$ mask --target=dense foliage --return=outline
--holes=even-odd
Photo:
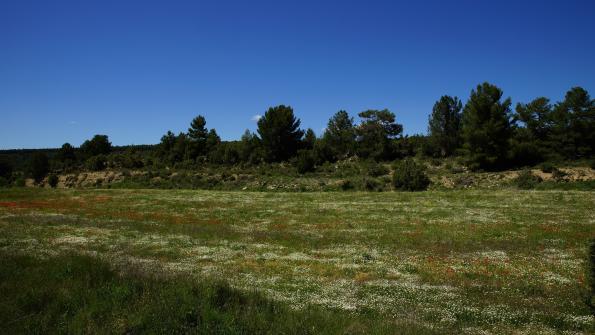
[[[39,182],[48,174],[49,170],[49,161],[47,155],[43,153],[38,152],[33,155],[31,159],[30,173],[35,182]]]
[[[595,161],[595,102],[584,88],[576,87],[569,89],[562,101],[555,103],[544,97],[538,97],[526,103],[518,103],[513,110],[510,98],[505,98],[502,89],[484,82],[472,90],[469,98],[464,104],[458,97],[442,96],[434,105],[428,120],[428,135],[403,136],[403,128],[394,113],[386,109],[361,111],[356,119],[342,109],[331,116],[323,133],[319,136],[311,129],[300,129],[301,121],[290,106],[281,105],[269,108],[258,121],[256,132],[247,130],[238,141],[221,141],[215,129],[208,129],[206,117],[199,115],[191,120],[187,132],[167,132],[156,145],[113,147],[107,135],[96,135],[82,143],[79,149],[67,142],[60,149],[12,150],[3,151],[0,157],[0,177],[3,184],[23,184],[22,179],[30,177],[39,182],[50,172],[61,174],[81,170],[99,171],[106,169],[196,169],[208,164],[245,167],[288,162],[299,174],[325,169],[328,164],[355,159],[378,162],[394,161],[416,156],[442,158],[455,157],[473,170],[498,170],[556,163],[573,160]],[[349,184],[374,184],[374,179],[345,182]]]
[[[459,146],[461,142],[461,136],[460,132],[462,103],[457,97],[443,96],[435,104],[433,108],[432,113],[429,118],[428,130],[430,143],[440,156],[444,157],[452,155]]]
[[[511,119],[511,112],[510,108],[511,102],[510,97],[503,101],[501,101],[504,92],[497,87],[488,83],[483,83],[473,90],[463,112],[462,125],[463,149],[465,150],[468,163],[471,168],[476,169],[491,169],[504,167],[509,148],[509,141],[512,134]]]
[[[299,129],[300,124],[300,120],[294,116],[293,109],[289,106],[279,105],[281,106],[271,107],[258,122],[258,132],[265,154],[266,160],[273,162],[286,160],[294,156],[298,149],[304,132]]]
[[[426,175],[424,167],[418,164],[413,160],[408,158],[397,162],[393,174],[393,185],[395,189],[405,191],[419,191],[426,190],[430,183],[428,176]]]

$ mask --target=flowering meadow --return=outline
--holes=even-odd
[[[288,193],[161,190],[58,189],[7,189],[0,192],[0,255],[25,255],[40,259],[51,259],[67,254],[80,254],[101,260],[119,272],[161,273],[197,281],[206,280],[223,281],[238,292],[256,293],[295,312],[317,308],[348,317],[362,317],[386,325],[385,333],[401,333],[399,325],[405,322],[420,333],[517,334],[585,334],[595,331],[595,319],[586,302],[590,295],[589,243],[595,236],[595,194],[591,192],[555,191],[482,190],[374,193],[346,192]],[[357,333],[358,327],[352,325],[345,332]]]

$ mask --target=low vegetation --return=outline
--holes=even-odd
[[[395,189],[403,191],[421,191],[426,190],[430,183],[430,181],[425,172],[425,167],[422,166],[409,159],[404,160],[396,163],[395,169],[393,173],[393,184]]]
[[[376,322],[369,316],[356,316],[319,308],[310,308],[306,310],[292,310],[287,304],[272,301],[255,292],[240,292],[223,282],[195,280],[179,275],[173,275],[157,268],[148,269],[136,264],[130,264],[124,269],[116,269],[105,261],[87,255],[67,254],[55,257],[41,259],[23,255],[10,254],[0,251],[0,291],[3,301],[11,301],[0,306],[0,330],[6,334],[29,333],[77,333],[136,334],[159,333],[228,334],[337,334],[348,332],[356,334],[389,333],[393,326],[419,334],[435,333],[409,324]]]
[[[585,333],[595,332],[595,321],[589,303],[592,292],[589,253],[593,232],[595,198],[592,192],[568,191],[477,190],[376,193],[369,192],[291,193],[153,190],[37,189],[14,188],[0,192],[0,244],[2,297],[14,303],[1,305],[0,326],[5,334],[57,327],[65,332],[161,332],[165,329],[196,332],[357,333]]]

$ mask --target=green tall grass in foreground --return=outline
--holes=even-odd
[[[21,256],[2,253],[0,257],[0,332],[4,334],[42,334],[53,333],[86,334],[104,333],[109,334],[186,333],[209,334],[290,334],[391,333],[397,329],[411,333],[428,334],[432,332],[405,324],[380,322],[369,317],[356,317],[342,313],[314,308],[302,311],[295,311],[280,303],[274,303],[256,293],[239,292],[222,282],[196,281],[179,276],[167,276],[162,272],[148,272],[139,268],[126,269],[120,274],[107,263],[92,257],[72,254],[42,260],[27,256]]]

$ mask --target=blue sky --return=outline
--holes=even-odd
[[[595,96],[595,1],[332,1],[124,1],[54,1],[0,0],[0,148],[25,148],[56,147],[67,141],[77,146],[96,133],[107,134],[115,145],[157,143],[166,130],[185,131],[194,115],[204,114],[209,128],[215,127],[223,139],[238,139],[246,128],[255,129],[254,116],[277,104],[292,105],[304,128],[311,127],[319,134],[332,114],[343,108],[354,115],[363,110],[387,108],[394,112],[408,134],[425,133],[428,115],[435,101],[443,94],[459,96],[465,101],[473,87],[484,80],[494,83],[516,102],[525,102],[540,95],[559,101],[571,86],[582,86]]]

